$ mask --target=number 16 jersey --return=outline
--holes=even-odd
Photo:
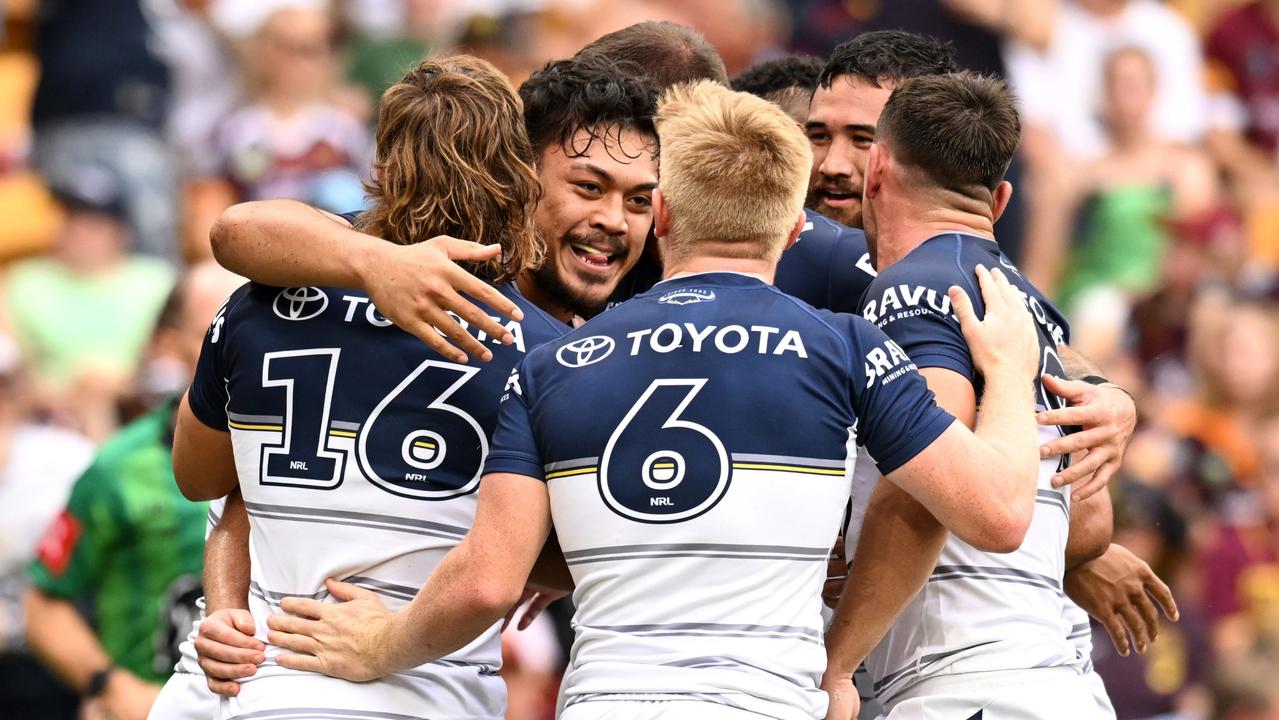
[[[266,620],[288,595],[328,600],[325,578],[344,580],[375,592],[391,611],[410,601],[445,554],[461,540],[473,522],[477,489],[504,384],[526,349],[563,335],[569,329],[535,307],[509,285],[498,288],[526,313],[522,323],[502,321],[517,340],[509,347],[478,336],[495,354],[491,362],[465,365],[449,362],[380,315],[363,292],[327,287],[283,288],[249,284],[233,295],[210,327],[189,396],[192,411],[205,425],[231,433],[237,472],[250,521],[251,585],[249,603],[263,640]],[[363,717],[499,718],[505,707],[505,687],[497,672],[502,659],[496,625],[468,646],[444,658],[370,684],[357,684],[281,668],[273,660],[281,651],[268,643],[267,661],[222,712],[226,718],[303,710],[307,717]]]

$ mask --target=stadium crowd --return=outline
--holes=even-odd
[[[489,60],[517,85],[529,74],[610,31],[647,20],[671,20],[697,29],[718,50],[730,75],[794,52],[820,59],[786,66],[810,89],[829,51],[862,31],[898,28],[949,40],[961,66],[1007,78],[1020,100],[1025,137],[1009,175],[1017,192],[996,228],[1002,248],[1072,321],[1072,344],[1135,398],[1141,419],[1112,491],[1116,541],[1144,559],[1175,592],[1180,620],[1159,619],[1158,639],[1141,653],[1120,654],[1103,628],[1094,624],[1094,661],[1121,718],[1279,718],[1279,302],[1279,2],[1270,0],[342,0],[4,0],[0,59],[0,392],[0,716],[19,718],[144,718],[194,617],[207,510],[180,497],[167,464],[169,408],[190,380],[200,339],[235,280],[210,264],[209,228],[224,209],[246,200],[289,197],[339,214],[360,209],[371,160],[377,103],[384,89],[425,55],[458,49]],[[526,629],[504,633],[504,671],[514,720],[551,717],[566,652],[571,608],[561,601]],[[80,700],[103,654],[132,679],[115,704]]]

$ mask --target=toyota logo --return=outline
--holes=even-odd
[[[273,311],[279,317],[286,320],[299,321],[311,319],[319,315],[327,308],[329,301],[327,295],[317,287],[284,288],[276,297],[273,304]]]
[[[587,366],[603,360],[610,355],[615,346],[614,340],[607,336],[592,336],[577,340],[565,345],[558,350],[556,357],[560,364],[572,368],[578,368]]]

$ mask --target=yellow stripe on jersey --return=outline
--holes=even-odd
[[[228,421],[228,424],[231,428],[243,430],[277,431],[283,431],[283,425],[265,425],[240,423],[232,421]]]
[[[546,474],[544,477],[545,481],[556,478],[594,473],[597,472],[598,468],[594,466],[589,467],[577,468]]]
[[[435,443],[431,442],[415,441],[413,446],[429,449],[434,449],[437,447]]]
[[[845,470],[833,468],[824,468],[793,465],[749,463],[733,463],[732,468],[740,470],[769,470],[785,472],[834,476],[845,476]]]
[[[329,435],[331,436],[353,438],[357,437],[357,433],[351,431],[337,430],[330,430]]]

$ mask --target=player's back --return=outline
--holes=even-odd
[[[891,424],[917,418],[924,446],[949,425],[950,418],[937,410],[918,375],[909,375],[909,360],[860,318],[815,310],[753,277],[731,273],[708,273],[672,279],[605,313],[570,335],[531,354],[514,385],[528,411],[529,443],[538,449],[559,541],[576,583],[576,640],[565,684],[566,704],[606,699],[687,699],[728,704],[782,719],[820,716],[826,698],[817,687],[825,665],[820,594],[830,549],[847,503],[858,413],[890,404],[895,393],[914,388],[920,407],[901,405],[900,419],[881,411],[861,430],[875,438],[886,463],[907,459],[918,448]],[[488,469],[517,471],[520,459],[497,448]]]
[[[488,341],[495,357],[488,364],[462,365],[449,362],[378,314],[364,293],[328,287],[279,288],[250,284],[235,294],[214,322],[192,393],[192,407],[206,424],[216,422],[218,390],[208,386],[209,377],[223,383],[224,422],[231,431],[240,483],[251,525],[251,608],[263,638],[266,616],[280,612],[280,601],[289,595],[328,599],[325,578],[344,580],[374,591],[393,610],[409,602],[445,554],[460,541],[472,524],[480,475],[504,382],[526,349],[568,331],[506,286],[501,290],[524,309],[525,321],[506,325],[517,340],[511,347]],[[283,694],[291,707],[353,709],[435,717],[499,717],[504,705],[504,686],[497,674],[501,659],[496,627],[467,647],[445,658],[367,686],[286,670],[273,663],[277,648],[268,645],[267,662],[232,704],[241,712],[278,709]]]
[[[1053,489],[1050,478],[1061,468],[1062,457],[1051,457],[1041,461],[1034,517],[1022,546],[1015,552],[1004,554],[982,552],[951,535],[931,576],[868,660],[880,700],[888,703],[919,681],[936,675],[1069,665],[1075,657],[1062,616],[1062,580],[1070,510],[1068,489]],[[955,233],[932,237],[898,262],[880,272],[863,297],[863,315],[899,343],[919,366],[949,369],[971,379],[979,399],[982,387],[945,291],[952,285],[963,286],[981,314],[985,310],[976,283],[975,267],[999,268],[1025,296],[1040,335],[1042,373],[1065,377],[1056,348],[1069,337],[1066,321],[1044,296],[1025,279],[990,239]],[[1063,403],[1036,379],[1038,409]],[[1040,428],[1041,442],[1057,437],[1060,431],[1055,425]]]
[[[805,210],[805,224],[795,244],[785,250],[777,266],[774,284],[778,289],[815,307],[841,312],[857,313],[860,308],[858,303],[864,291],[876,274],[870,260],[865,233],[861,230],[844,226],[812,210]]]

